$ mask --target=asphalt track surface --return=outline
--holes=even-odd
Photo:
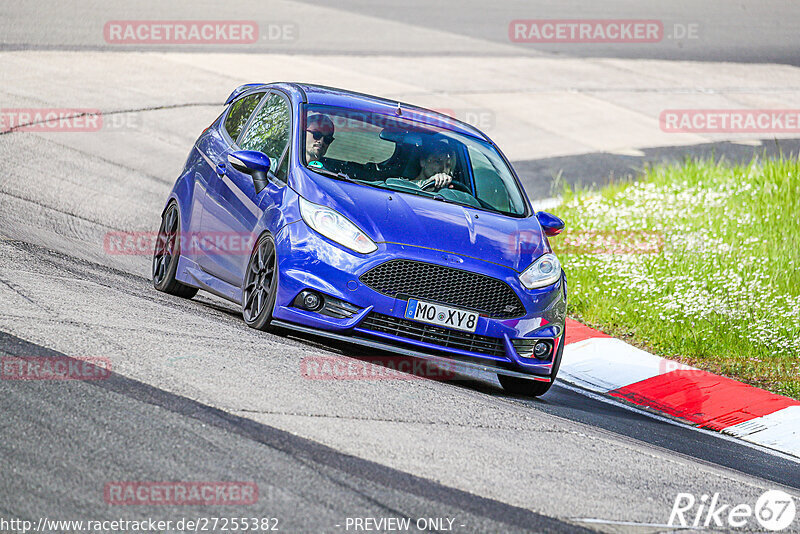
[[[719,493],[726,503],[753,503],[768,488],[800,495],[800,464],[795,460],[666,421],[558,384],[539,401],[505,395],[492,376],[459,374],[454,380],[307,380],[300,370],[304,358],[332,355],[374,360],[378,355],[310,336],[275,336],[246,328],[235,305],[201,293],[191,302],[155,292],[148,278],[149,256],[117,256],[102,247],[108,231],[155,231],[163,202],[195,136],[221,109],[213,102],[165,107],[137,104],[136,91],[119,87],[84,89],[107,94],[115,109],[139,122],[135,129],[83,134],[11,132],[0,137],[0,356],[108,357],[114,373],[107,380],[42,382],[0,380],[0,517],[30,519],[172,519],[217,516],[276,517],[285,532],[345,532],[347,517],[451,517],[454,532],[554,531],[663,532],[677,493]],[[147,18],[141,6],[112,14],[93,6],[70,10],[52,2],[51,17],[33,25],[30,4],[3,10],[5,50],[91,49],[104,47],[81,36],[81,28],[93,28],[110,18]],[[112,506],[103,501],[104,484],[117,481],[253,481],[259,486],[259,502],[246,506]],[[549,194],[548,169],[572,169],[576,177],[635,169],[645,158],[676,158],[694,149],[746,160],[756,148],[722,143],[713,146],[654,150],[641,159],[587,154],[566,159],[516,161],[517,169],[532,168],[525,186],[533,199]],[[342,39],[308,44],[309,49],[355,54],[389,45],[374,32],[363,42]],[[791,39],[778,36],[742,59],[795,62]],[[444,25],[432,16],[409,20],[401,13],[384,11],[370,18],[419,26]],[[41,106],[58,102],[59,76],[72,81],[68,68],[58,66],[50,82],[54,88],[35,97]],[[283,1],[271,13],[291,21],[315,8]],[[449,52],[492,48],[488,34],[481,45],[453,40]],[[486,28],[474,17],[467,27],[449,31],[475,37]],[[696,54],[737,55],[737,47],[721,45]],[[135,57],[123,57],[132,76],[147,79]],[[371,11],[371,3],[341,5],[339,13]],[[502,19],[535,17],[516,14],[513,4],[502,4]],[[163,95],[191,93],[192,88],[162,88]],[[417,54],[436,49],[436,43],[419,41]],[[200,4],[196,18],[211,16],[212,5]],[[761,19],[734,13],[731,24]],[[13,103],[20,95],[6,85],[3,91]],[[48,57],[31,58],[31,72]],[[776,26],[793,21],[791,11]]]
[[[256,412],[286,416],[286,410],[212,406],[180,394],[131,378],[122,370],[105,380],[78,382],[0,381],[3,420],[2,469],[2,515],[37,521],[40,517],[93,520],[152,517],[162,520],[209,516],[204,507],[114,507],[103,502],[103,484],[120,480],[228,480],[257,482],[261,497],[256,505],[214,509],[216,516],[278,517],[285,532],[336,532],[348,517],[453,517],[462,532],[579,531],[590,517],[579,514],[555,519],[534,511],[552,475],[580,485],[602,482],[562,462],[566,450],[525,466],[532,489],[527,508],[436,483],[438,459],[433,455],[419,477],[343,452],[253,419]],[[635,468],[624,476],[641,478],[615,481],[612,471],[601,475],[612,484],[622,483],[640,491],[653,484],[671,486],[669,479],[689,467],[700,471],[700,478],[738,493],[746,486],[797,488],[797,463],[737,443],[650,417],[558,385],[539,401],[505,395],[489,377],[459,375],[448,383],[417,380],[382,382],[369,398],[342,398],[356,409],[348,416],[314,409],[313,386],[305,394],[307,418],[353,419],[368,428],[394,422],[413,427],[418,435],[395,435],[394,440],[424,445],[430,424],[450,427],[455,437],[466,437],[482,427],[504,436],[519,428],[527,439],[519,443],[532,447],[559,445],[608,463],[607,469],[622,469],[629,454],[657,459],[655,471],[645,476]],[[189,320],[202,318],[205,330],[241,329],[245,337],[266,337],[269,348],[251,350],[272,373],[276,354],[348,355],[366,357],[348,345],[320,346],[323,340],[305,336],[282,338],[245,331],[233,306],[202,297],[188,304],[149,291],[149,280],[21,242],[2,242],[2,256],[7,263],[34,266],[35,278],[66,281],[101,316],[120,305],[130,312],[167,317],[177,312]],[[52,318],[29,326],[52,336],[58,331],[68,337],[105,327],[116,333],[99,342],[127,345],[140,336],[163,338],[163,345],[195,344],[185,322],[176,333],[141,325]],[[0,353],[4,356],[69,356],[3,331],[0,335]],[[412,407],[417,413],[386,418],[380,396],[416,404],[418,386],[428,390],[428,402],[436,402],[441,387],[446,395],[433,407]],[[168,382],[180,378],[179,367],[204,356],[169,356],[142,339],[139,346],[161,360]],[[57,305],[71,291],[62,287],[62,298],[45,298],[5,272],[2,282],[36,307]],[[446,405],[465,396],[467,411],[483,406],[482,413],[457,421]],[[231,346],[226,365],[237,367],[242,351]],[[606,458],[592,449],[611,445],[620,458]],[[225,370],[203,368],[210,386]],[[453,445],[438,443],[439,454],[457,453]],[[536,439],[536,433],[556,437],[556,443]],[[471,467],[491,481],[494,477],[477,465]],[[106,291],[116,303],[101,302]],[[239,388],[259,389],[254,381]],[[288,392],[280,389],[273,394],[284,398]],[[235,381],[238,369],[227,377]]]
[[[100,381],[73,382],[56,389],[39,381],[1,390],[4,417],[3,472],[14,475],[5,488],[2,515],[28,519],[36,523],[39,517],[79,518],[89,509],[98,521],[149,516],[165,520],[209,515],[200,505],[164,513],[157,508],[119,511],[105,505],[98,480],[128,480],[133,473],[139,479],[158,480],[167,472],[171,479],[194,480],[201,473],[205,480],[253,481],[259,486],[259,502],[225,509],[227,517],[277,518],[280,530],[292,532],[336,531],[336,525],[346,525],[346,517],[457,517],[456,528],[483,531],[525,532],[530,530],[560,532],[583,531],[579,527],[523,509],[447,487],[441,484],[337,452],[330,448],[119,375]],[[0,332],[0,354],[61,357],[67,356]],[[87,455],[86,441],[101,445]],[[64,451],[56,459],[53,450]],[[19,469],[24,458],[26,469]]]
[[[508,54],[509,22],[520,19],[591,20],[606,19],[658,20],[665,29],[660,43],[538,44],[513,43],[513,53],[521,55],[564,57],[600,57],[800,64],[800,37],[795,30],[800,23],[800,11],[792,0],[736,1],[714,0],[698,3],[690,0],[633,2],[629,0],[553,2],[546,0],[506,0],[489,4],[478,0],[375,2],[368,0],[314,1],[269,1],[247,0],[224,6],[212,2],[106,1],[62,2],[55,0],[7,4],[2,9],[5,20],[0,49],[13,50],[117,50],[121,47],[104,42],[101,30],[108,20],[255,20],[262,29],[262,42],[255,47],[256,52],[279,52],[299,54],[406,55],[444,55],[479,54],[500,56]],[[270,25],[294,28],[290,32],[269,34],[266,30]],[[254,47],[225,47],[225,51],[254,52]],[[198,45],[190,50],[218,52],[221,48]]]

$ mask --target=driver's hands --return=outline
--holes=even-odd
[[[449,174],[443,173],[437,173],[429,178],[429,180],[434,180],[436,188],[442,188],[448,185],[452,182],[452,178]]]

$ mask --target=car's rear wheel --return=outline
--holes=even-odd
[[[541,396],[547,392],[555,381],[563,355],[563,349],[566,338],[566,333],[564,329],[560,345],[556,353],[553,367],[550,376],[550,382],[537,381],[530,379],[516,377],[503,375],[498,375],[498,380],[505,391],[514,394],[535,397]]]
[[[179,211],[176,203],[172,202],[164,213],[158,234],[153,256],[152,269],[153,286],[158,290],[169,294],[185,298],[193,298],[199,289],[182,283],[175,278],[180,252],[180,220]]]
[[[242,294],[242,303],[243,317],[246,324],[252,328],[260,330],[271,330],[270,324],[277,294],[278,266],[274,240],[270,234],[264,234],[259,239],[251,255],[245,276]]]

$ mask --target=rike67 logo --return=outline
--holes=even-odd
[[[672,527],[709,528],[752,528],[758,526],[752,523],[753,517],[760,527],[769,531],[777,531],[784,530],[792,524],[796,515],[796,504],[792,496],[780,490],[768,490],[758,498],[754,506],[744,503],[734,505],[723,502],[718,492],[711,495],[704,494],[699,497],[689,493],[679,493],[676,497],[669,519],[668,525]]]

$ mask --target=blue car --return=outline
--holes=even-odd
[[[200,288],[241,305],[245,323],[254,329],[311,333],[458,367],[496,373],[502,386],[511,393],[537,396],[546,392],[556,378],[564,345],[567,281],[547,238],[560,233],[565,223],[546,212],[534,212],[508,160],[485,134],[469,125],[442,114],[404,103],[328,87],[297,83],[245,84],[229,95],[224,112],[198,137],[165,205],[153,260],[153,283],[157,290],[191,299]]]

